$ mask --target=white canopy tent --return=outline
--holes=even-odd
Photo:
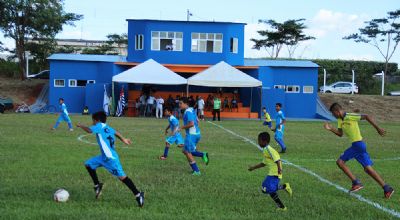
[[[204,86],[211,87],[258,87],[262,86],[262,82],[250,76],[243,72],[228,64],[222,61],[208,68],[189,78],[188,79],[188,85]]]
[[[180,85],[187,84],[187,80],[169,69],[160,64],[152,59],[150,59],[140,64],[117,75],[113,76],[112,81],[114,82],[127,83],[146,84],[169,85]]]
[[[189,92],[189,85],[212,87],[262,87],[262,82],[258,80],[239,70],[223,61],[222,61],[208,68],[189,78],[188,77],[187,96]],[[252,104],[253,94],[253,89],[251,89],[250,109]]]

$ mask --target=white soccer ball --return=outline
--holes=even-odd
[[[59,202],[67,202],[69,198],[69,192],[64,189],[58,189],[54,194],[53,199],[54,197],[54,201]]]

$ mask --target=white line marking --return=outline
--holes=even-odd
[[[313,158],[305,159],[299,159],[293,158],[290,160],[294,161],[303,162],[312,162],[316,161],[327,162],[333,162],[337,160],[338,159],[330,159],[326,158],[328,159],[319,158],[311,159]],[[396,161],[400,160],[400,157],[394,157],[390,158],[372,158],[373,161]]]
[[[343,187],[328,180],[317,174],[312,171],[298,165],[294,164],[289,161],[285,160],[281,160],[284,162],[289,165],[294,167],[301,171],[306,173],[316,178],[320,181],[334,187],[340,191],[341,191],[359,200],[359,201],[364,202],[374,207],[395,217],[400,218],[400,212],[397,211],[383,206],[378,203],[365,198],[362,196],[358,194],[351,193],[349,194],[347,189],[343,188]],[[230,130],[225,128],[222,126],[209,121],[206,121],[209,123],[220,128],[225,131],[235,136],[240,138],[256,147],[260,150],[262,150],[262,148],[257,144],[253,141]]]

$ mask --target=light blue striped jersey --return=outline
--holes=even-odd
[[[194,126],[188,129],[184,129],[186,130],[186,134],[191,134],[200,135],[200,129],[199,129],[197,117],[193,109],[194,108],[189,108],[184,111],[183,121],[185,126],[192,122],[194,123]]]
[[[115,149],[114,142],[115,144],[115,130],[106,124],[100,122],[95,125],[91,126],[90,129],[96,136],[97,141],[100,148],[101,153],[103,157],[103,159],[117,159],[118,155]]]

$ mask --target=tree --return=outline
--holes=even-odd
[[[55,35],[61,31],[64,25],[73,25],[73,22],[82,19],[82,15],[71,13],[66,13],[63,8],[63,0],[2,0],[0,3],[0,30],[4,33],[4,37],[14,39],[16,48],[15,49],[16,56],[19,60],[19,64],[21,79],[25,79],[25,55],[27,39],[29,38],[36,39],[54,39]]]
[[[128,44],[128,38],[126,33],[125,33],[120,35],[118,34],[109,34],[105,37],[107,37],[107,41],[105,41],[105,43],[98,47],[94,48],[87,48],[83,49],[81,53],[84,54],[94,54],[113,55],[117,55],[120,53],[114,49],[117,47],[119,48],[121,47]]]
[[[385,75],[388,70],[388,66],[389,62],[396,50],[400,42],[400,22],[397,21],[400,17],[400,9],[394,11],[388,12],[385,18],[374,19],[365,22],[367,26],[360,28],[358,33],[355,33],[345,37],[342,39],[349,40],[353,40],[358,43],[360,42],[369,44],[376,48],[383,57],[385,61]]]
[[[300,42],[315,39],[314,37],[305,35],[303,31],[306,27],[303,22],[306,19],[298,19],[294,20],[292,19],[286,21],[282,23],[277,22],[274,20],[259,20],[259,23],[264,23],[268,25],[270,29],[257,31],[264,39],[251,39],[255,44],[252,49],[259,49],[264,48],[272,59],[278,58],[281,51],[284,46],[286,46],[288,50],[289,57],[292,58],[294,53],[298,46]]]

